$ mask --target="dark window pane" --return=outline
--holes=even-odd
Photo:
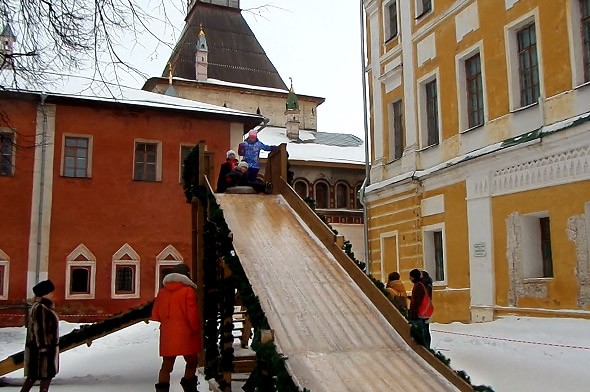
[[[134,266],[130,266],[118,265],[116,268],[116,275],[115,290],[116,294],[129,293],[133,293],[135,290],[134,284],[135,282],[134,276],[135,268]]]
[[[308,188],[307,184],[303,181],[297,181],[294,188],[297,194],[303,199],[305,199],[308,195]]]
[[[439,143],[438,114],[438,110],[437,87],[436,80],[434,80],[425,84],[426,95],[427,129],[427,146],[436,145]]]
[[[13,161],[14,143],[14,134],[6,132],[2,132],[4,133],[0,133],[0,175],[13,175],[14,173],[13,169],[14,165]]]
[[[478,53],[465,61],[467,92],[468,127],[470,128],[484,124],[483,123],[484,116],[483,109],[483,94],[481,68],[481,61],[479,53]]]
[[[5,265],[0,265],[0,296],[1,296],[5,295],[4,290],[4,283],[6,278],[8,278],[5,275],[6,268],[5,270]]]
[[[76,137],[65,137],[64,157],[65,155],[64,164],[64,176],[82,178],[87,177],[88,163],[88,153],[89,143],[88,138]]]
[[[136,143],[134,179],[142,181],[156,181],[157,153],[157,145],[153,143]]]
[[[70,293],[75,294],[86,294],[90,293],[90,267],[71,267],[70,272]]]
[[[444,273],[444,263],[443,246],[443,242],[442,231],[434,231],[433,234],[434,247],[435,265],[435,281],[444,281],[445,278]]]
[[[337,203],[336,208],[349,208],[348,203],[348,188],[349,187],[344,184],[338,184],[336,189],[336,193]]]
[[[397,15],[397,1],[393,1],[388,5],[389,19],[389,38],[393,38],[393,37],[397,36],[398,32]]]
[[[323,182],[320,182],[316,184],[315,189],[315,196],[316,204],[317,208],[329,208],[329,193],[327,184]]]
[[[550,221],[549,217],[544,217],[539,219],[541,235],[541,248],[543,263],[543,277],[553,277],[552,252],[551,245]]]
[[[521,106],[525,106],[533,104],[537,102],[540,95],[540,91],[538,69],[538,64],[536,46],[536,39],[535,24],[531,23],[517,32],[519,68],[520,94],[520,102]]]
[[[423,13],[425,13],[431,11],[432,7],[432,5],[431,0],[422,0],[422,7]]]
[[[398,159],[402,157],[405,146],[405,135],[403,127],[403,123],[402,100],[393,103],[393,110],[394,142],[394,159]]]
[[[581,28],[583,51],[584,79],[586,83],[590,81],[590,0],[580,0],[581,20]]]

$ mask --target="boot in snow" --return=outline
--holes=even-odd
[[[188,379],[184,377],[181,379],[180,383],[182,387],[184,392],[198,392],[197,388],[198,382],[198,377],[196,376],[191,377],[193,378]]]

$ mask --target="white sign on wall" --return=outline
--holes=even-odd
[[[473,255],[475,256],[473,257],[484,257],[487,255],[486,248],[486,243],[484,242],[481,242],[473,244],[474,251]]]

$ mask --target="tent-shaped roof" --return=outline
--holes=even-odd
[[[194,80],[196,75],[195,60],[196,47],[201,26],[205,34],[208,47],[208,78],[249,85],[287,90],[287,87],[243,17],[240,10],[236,8],[221,6],[195,1],[193,6],[186,19],[186,24],[181,36],[168,62],[172,67],[174,77]],[[163,71],[162,77],[169,77],[169,65]]]

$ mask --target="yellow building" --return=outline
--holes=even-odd
[[[434,279],[435,321],[489,321],[501,314],[590,317],[590,0],[364,0],[367,28],[367,69],[370,103],[371,166],[370,184],[365,191],[368,215],[368,243],[372,275],[385,281],[389,272],[399,270],[409,289],[408,272],[414,268],[426,269]]]

